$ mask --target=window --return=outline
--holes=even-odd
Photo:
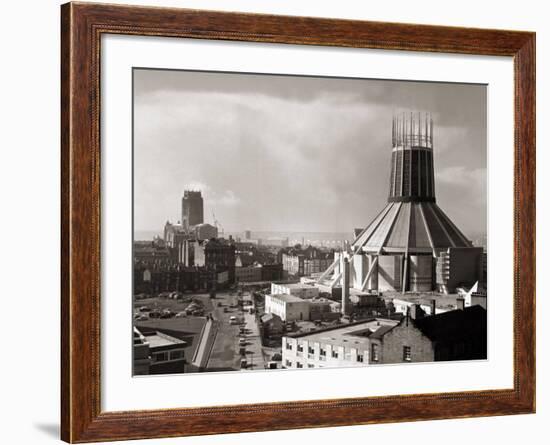
[[[357,357],[357,362],[362,362],[364,361],[363,356],[362,354],[358,354]]]
[[[292,367],[292,362],[290,360],[286,360],[285,365],[287,367]]]
[[[403,349],[403,361],[411,362],[411,347],[409,346],[404,346]]]
[[[303,368],[303,364],[299,362],[296,363],[297,368]]]
[[[299,344],[298,343],[297,350],[299,352],[303,352],[303,345]]]
[[[314,364],[308,364],[307,367],[310,368],[314,368]]]
[[[378,362],[379,360],[379,345],[377,344],[372,344],[371,347],[371,360],[374,362]]]
[[[320,356],[326,356],[326,350],[322,348],[320,348]]]
[[[179,360],[183,358],[184,358],[184,351],[180,350],[174,350],[176,351],[171,351],[170,355],[170,359],[173,360]]]
[[[161,352],[153,354],[153,360],[156,362],[164,361],[168,361],[168,352]]]
[[[309,346],[308,349],[308,354],[314,354],[314,348],[311,346]]]
[[[334,349],[332,351],[332,358],[338,358],[338,351]]]
[[[292,350],[292,344],[288,342],[286,344],[286,349],[288,350]]]

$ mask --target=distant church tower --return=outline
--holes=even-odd
[[[203,199],[200,191],[192,191],[186,190],[182,199],[182,225],[185,230],[189,230],[190,227],[204,222]]]

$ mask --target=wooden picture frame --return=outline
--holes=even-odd
[[[61,435],[66,442],[84,442],[349,425],[420,420],[533,413],[535,409],[535,33],[523,32],[281,16],[83,3],[69,3],[61,6],[61,149],[62,242],[61,247],[61,330],[62,334]],[[100,201],[100,39],[103,34],[117,34],[311,45],[506,56],[513,56],[515,76],[514,283],[514,389],[324,400],[125,412],[102,412],[100,402]]]

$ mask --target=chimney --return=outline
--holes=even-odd
[[[425,314],[423,310],[420,305],[421,304],[414,304],[410,306],[410,317],[414,320],[416,320],[424,317]]]
[[[456,301],[457,309],[460,310],[464,310],[465,306],[465,302],[464,298],[457,298]]]
[[[342,256],[342,305],[341,309],[343,315],[349,315],[351,312],[351,307],[349,295],[350,293],[350,267],[348,258]]]
[[[436,315],[436,301],[435,299],[431,299],[430,302],[430,315]]]

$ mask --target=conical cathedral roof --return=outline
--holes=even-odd
[[[360,233],[352,244],[352,248],[356,252],[399,254],[414,254],[421,253],[437,255],[438,251],[451,247],[473,247],[471,243],[436,203],[433,152],[433,122],[431,115],[411,112],[394,116],[392,127],[392,151],[390,175],[390,188],[387,205],[367,228]]]
[[[369,226],[360,233],[351,245],[354,251],[362,250],[369,253],[401,253],[405,254],[426,253],[436,254],[437,251],[451,247],[472,247],[471,243],[459,229],[454,225],[450,219],[439,207],[435,202],[404,202],[389,202]]]

